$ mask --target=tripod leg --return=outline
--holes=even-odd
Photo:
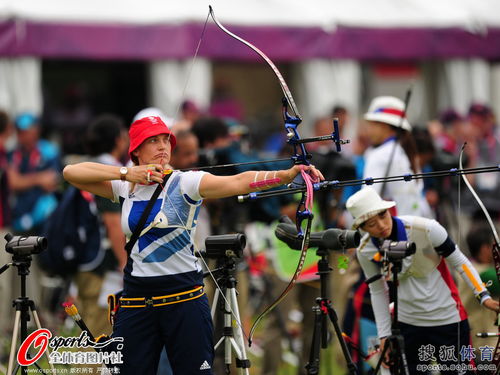
[[[379,374],[379,370],[383,370],[384,368],[383,366],[382,368],[382,363],[384,360],[387,350],[389,346],[389,342],[387,339],[384,346],[382,349],[379,360],[378,361],[374,371],[374,375],[378,375]]]
[[[230,339],[233,334],[232,321],[231,312],[231,308],[228,297],[229,295],[229,289],[227,289],[226,294],[226,298],[224,312],[224,326],[223,330],[224,348],[224,352],[225,364],[228,369],[232,362],[231,349],[231,344]]]
[[[379,373],[379,369],[382,375],[384,375],[388,373],[393,374],[398,374],[409,375],[409,370],[406,355],[404,349],[404,340],[403,336],[399,335],[392,335],[387,338],[384,346],[382,351],[374,373],[375,375]],[[382,362],[385,357],[387,350],[390,350],[391,360],[390,370],[387,369],[381,366]]]
[[[43,328],[41,326],[41,325],[37,312],[33,304],[33,306],[31,308],[32,313],[37,327],[39,329]],[[50,361],[50,354],[48,346],[45,353],[49,366],[53,373],[55,373],[55,369],[53,364]]]
[[[357,372],[356,366],[353,361],[349,351],[346,343],[342,336],[342,332],[338,323],[338,317],[334,309],[331,305],[331,303],[327,303],[326,307],[328,311],[328,315],[333,325],[343,353],[346,360],[349,371],[352,374],[356,374]]]
[[[310,352],[309,361],[305,367],[308,375],[314,375],[319,373],[319,366],[320,346],[322,319],[320,308],[317,306],[313,306],[314,318],[314,327],[311,346]]]
[[[16,310],[15,317],[14,328],[12,336],[11,347],[9,358],[9,362],[7,371],[6,375],[12,375],[13,368],[14,364],[14,359],[16,355],[16,347],[17,339],[19,328],[21,314],[21,310]]]
[[[401,372],[405,375],[409,375],[409,369],[404,346],[404,340],[403,336],[398,334],[396,337],[395,342],[397,344],[399,356],[398,361],[398,365],[400,366]]]
[[[248,375],[249,373],[250,362],[246,354],[245,343],[243,335],[242,328],[239,323],[234,327],[233,332],[233,338],[231,338],[230,342],[234,348],[237,356],[237,365],[240,369],[240,374],[244,375]],[[227,291],[228,299],[230,302],[232,310],[235,316],[236,321],[241,322],[237,300],[236,289],[234,288],[228,288]]]
[[[224,335],[223,337],[221,337],[214,347],[214,351],[217,350],[217,349],[220,345],[225,339]]]
[[[211,312],[212,319],[215,326],[215,320],[218,303],[219,297],[219,290],[218,287],[215,291],[214,296],[212,303]]]

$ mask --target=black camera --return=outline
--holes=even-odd
[[[14,236],[9,233],[4,237],[7,242],[5,249],[8,253],[19,256],[28,256],[34,254],[38,254],[47,248],[47,240],[45,237],[31,236]]]
[[[381,254],[391,261],[397,261],[402,259],[415,253],[416,251],[416,246],[414,242],[402,241],[397,241],[385,240],[382,244],[379,251]]]
[[[235,234],[231,234],[219,235],[210,236],[206,238],[205,243],[206,250],[201,254],[207,257],[212,259],[231,258],[241,258],[243,254],[243,250],[246,245],[246,235],[239,233]]]

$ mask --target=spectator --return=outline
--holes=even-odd
[[[17,131],[18,145],[8,156],[10,165],[9,172],[9,186],[14,195],[13,218],[13,228],[16,233],[23,234],[37,234],[46,218],[50,215],[57,205],[57,199],[55,193],[58,187],[61,168],[59,151],[55,145],[46,140],[40,139],[40,128],[39,119],[31,113],[23,113],[15,118],[15,124]]]
[[[471,256],[471,262],[480,275],[481,279],[487,286],[488,290],[494,299],[498,300],[500,293],[500,288],[494,264],[493,255],[493,245],[494,241],[492,232],[490,226],[483,220],[472,225],[466,237],[467,243]],[[466,283],[463,282],[459,284],[459,291],[465,308],[469,315],[469,323],[473,333],[486,332],[497,332],[498,329],[495,324],[496,319],[496,315],[491,313],[487,313],[477,304],[477,300],[468,292]],[[473,347],[478,348],[481,346],[489,345],[495,347],[498,337],[480,338],[473,334],[472,339]]]
[[[161,118],[167,125],[172,127],[173,123],[173,119],[167,116],[161,109],[154,107],[147,107],[138,112],[134,117],[132,121],[133,122],[134,122],[139,119],[146,117],[153,116],[157,116]]]
[[[234,121],[241,122],[243,121],[244,114],[244,110],[241,104],[234,96],[231,88],[228,82],[221,80],[216,83],[213,92],[213,98],[209,110],[209,115],[225,119],[230,119]]]
[[[7,174],[8,165],[7,154],[4,146],[10,132],[11,125],[9,117],[6,112],[0,110],[0,267],[12,260],[11,255],[4,250],[6,243],[4,236],[10,231],[10,206],[9,202],[10,194],[8,182],[8,172]],[[12,293],[12,284],[14,276],[11,277],[10,271],[0,275],[0,334],[10,327],[12,323],[13,310],[11,304],[14,297]],[[0,348],[0,358],[3,352]]]
[[[335,144],[333,141],[329,141],[315,142],[316,147],[313,148],[311,153],[314,163],[322,172],[327,180],[352,180],[356,178],[356,173],[355,166],[344,156],[336,151]],[[341,188],[330,191],[320,191],[315,195],[320,208],[321,220],[326,228],[337,227],[344,227],[343,216],[343,193],[344,189]],[[333,121],[331,118],[321,117],[316,120],[314,126],[315,131],[313,136],[319,136],[333,133]]]
[[[493,112],[488,106],[480,104],[474,104],[470,107],[468,118],[469,122],[477,136],[475,141],[469,142],[467,148],[472,148],[470,167],[480,167],[496,165],[500,159],[500,143],[495,132],[495,118]],[[483,173],[468,177],[473,184],[477,192],[485,204],[489,209],[493,216],[500,216],[500,197],[498,193],[498,188],[500,185],[500,175],[497,173]],[[473,213],[472,216],[476,214],[478,210],[476,203],[470,193],[467,190],[464,194],[463,201],[464,210]]]
[[[436,150],[432,139],[428,130],[421,128],[414,128],[412,131],[412,135],[416,143],[418,155],[418,166],[419,170],[425,173],[434,171],[433,162],[436,156]],[[427,201],[435,215],[435,213],[438,208],[439,201],[438,186],[439,182],[434,178],[427,178],[423,180],[423,190]]]
[[[190,100],[185,100],[181,105],[181,115],[179,119],[175,124],[173,128],[176,133],[183,130],[190,130],[195,122],[201,117],[201,112],[197,105],[196,105],[194,101]]]
[[[22,113],[15,118],[14,122],[17,133],[17,146],[8,153],[9,166],[8,171],[9,188],[13,197],[12,216],[12,229],[15,235],[39,235],[46,220],[57,206],[58,202],[56,192],[59,184],[61,167],[58,148],[48,141],[40,138],[40,126],[39,119],[31,113]],[[30,269],[30,276],[27,280],[27,291],[30,298],[42,305],[47,301],[41,299],[43,283],[41,282],[43,274],[37,262],[32,262]],[[13,292],[16,296],[20,295],[17,279],[13,287]]]
[[[120,205],[98,196],[94,196],[102,227],[103,241],[101,248],[105,251],[102,255],[96,255],[94,262],[86,262],[91,265],[78,273],[76,277],[76,283],[78,287],[78,295],[81,305],[81,310],[87,324],[92,332],[109,334],[111,330],[107,317],[107,304],[105,304],[107,294],[118,292],[121,288],[121,275],[113,276],[113,272],[121,273],[126,264],[125,237],[120,225],[121,215]],[[92,160],[100,163],[117,166],[124,166],[120,161],[126,154],[128,146],[128,138],[125,127],[121,119],[113,115],[106,114],[95,118],[89,126],[85,135],[85,147]],[[120,280],[114,284],[112,280]]]
[[[447,110],[442,112],[439,117],[439,123],[442,127],[442,131],[434,137],[436,147],[439,149],[452,155],[458,155],[459,153],[465,138],[465,122],[463,118],[459,113],[452,109]]]
[[[10,223],[9,191],[7,170],[8,166],[7,153],[5,149],[5,144],[10,132],[10,120],[6,112],[0,111],[0,230],[9,227]],[[0,241],[3,241],[4,233],[2,233]],[[0,242],[3,250],[3,242]]]
[[[373,99],[364,117],[368,122],[367,130],[371,143],[371,147],[365,151],[365,165],[363,178],[383,178],[389,176],[411,174],[419,172],[416,146],[411,134],[412,127],[405,117],[405,105],[400,99],[388,96],[381,96]],[[431,217],[432,213],[423,193],[422,181],[413,180],[408,182],[404,181],[374,184],[374,189],[385,198],[397,201],[398,214],[410,214]]]
[[[468,120],[475,130],[479,138],[480,139],[484,139],[490,142],[492,142],[491,138],[496,136],[495,125],[495,117],[490,107],[483,104],[475,103],[470,106],[468,114]]]
[[[63,94],[62,103],[47,115],[48,124],[60,139],[63,155],[73,154],[84,154],[84,148],[83,141],[86,128],[93,115],[92,107],[89,95],[89,90],[84,81],[72,83],[66,87]]]
[[[338,119],[339,130],[341,134],[344,132],[345,126],[349,123],[350,117],[349,113],[346,107],[345,107],[341,105],[335,105],[332,111],[332,117]]]
[[[199,156],[198,153],[199,149],[198,144],[198,140],[194,133],[188,130],[183,130],[176,133],[177,147],[173,150],[171,160],[171,165],[176,169],[183,169],[195,167],[198,163]]]

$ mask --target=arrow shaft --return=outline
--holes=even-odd
[[[215,169],[219,169],[231,167],[250,165],[254,165],[270,163],[287,162],[292,162],[291,158],[279,158],[277,159],[273,159],[257,161],[246,162],[236,163],[224,164],[211,166],[199,167],[195,167],[183,169],[181,169],[182,172],[191,171],[210,170]]]
[[[489,167],[485,167],[462,169],[455,169],[429,172],[403,175],[352,180],[340,181],[325,181],[314,184],[314,190],[323,190],[331,188],[340,188],[350,186],[372,185],[378,183],[384,183],[402,181],[408,182],[408,181],[428,178],[454,176],[473,174],[496,172],[500,171],[500,166],[491,166]],[[275,196],[291,194],[303,192],[307,189],[304,187],[299,187],[256,193],[252,193],[238,197],[238,201],[241,202]]]

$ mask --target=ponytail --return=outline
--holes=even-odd
[[[401,146],[405,152],[410,162],[411,170],[412,168],[413,173],[417,173],[421,171],[418,165],[418,155],[416,143],[413,137],[411,132],[398,128],[397,131],[397,136]]]

